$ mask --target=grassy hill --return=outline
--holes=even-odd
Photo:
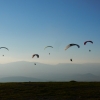
[[[12,83],[0,83],[0,100],[100,100],[100,82],[76,82],[70,81],[72,82],[22,82],[14,83],[16,82]]]

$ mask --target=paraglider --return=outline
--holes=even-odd
[[[33,59],[35,55],[36,56],[37,56],[38,59],[39,57],[39,55],[37,54],[33,54],[32,57]],[[33,64],[36,65],[36,63]]]
[[[46,46],[44,49],[44,50],[49,47],[54,48],[51,46]],[[50,53],[49,54],[50,56]]]
[[[79,48],[81,47],[77,44],[70,44],[66,46],[65,50],[66,50],[70,47],[73,46],[77,46]]]
[[[93,41],[85,41],[84,44],[85,45],[89,42],[93,44]],[[88,51],[91,52],[91,50]]]
[[[0,49],[4,48],[9,51],[9,49],[5,47],[0,47]],[[2,56],[4,56],[3,54]]]
[[[79,48],[81,47],[77,44],[70,44],[66,46],[65,50],[66,50],[70,47],[73,46],[77,46]],[[72,59],[69,60],[72,61]]]

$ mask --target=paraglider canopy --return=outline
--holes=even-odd
[[[93,44],[93,41],[85,41],[84,44],[84,45],[88,44],[86,43],[89,42]]]
[[[70,47],[73,46],[77,46],[79,48],[81,47],[77,44],[70,44],[66,46],[65,50],[66,50]]]
[[[44,49],[44,50],[49,47],[54,48],[51,46],[46,46]]]
[[[37,56],[38,59],[39,57],[39,55],[37,54],[33,54],[32,57],[33,59],[35,55],[36,56]]]
[[[7,49],[9,52],[9,49],[5,47],[0,47],[0,49],[3,48]]]

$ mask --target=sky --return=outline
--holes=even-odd
[[[98,0],[0,0],[0,46],[1,46],[9,48],[9,52],[5,49],[1,49],[0,52],[0,63],[6,63],[18,61],[23,61],[38,62],[51,64],[64,63],[73,63],[71,62],[70,62],[70,58],[72,58],[74,63],[96,63],[100,62],[100,39],[100,5],[100,1]],[[74,43],[80,45],[80,48],[77,48],[77,46],[74,46],[65,51],[65,47],[70,43]],[[88,40],[92,40],[94,44],[88,43],[84,47],[84,42]],[[32,54],[37,54],[41,55],[39,59],[36,57],[32,59]],[[48,48],[44,50],[45,47],[50,45],[54,47],[52,48]],[[91,52],[89,52],[89,49],[91,49]]]

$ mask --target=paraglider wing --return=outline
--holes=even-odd
[[[86,43],[89,42],[93,44],[93,41],[85,41],[84,44],[84,45],[88,44]]]
[[[44,50],[49,47],[54,48],[51,46],[46,46],[44,49]]]
[[[9,52],[9,49],[5,47],[0,47],[0,49],[3,48],[7,49]]]
[[[36,55],[38,59],[39,57],[38,53],[37,55]]]
[[[34,56],[38,56],[36,57],[39,58],[39,55],[38,54],[34,54],[33,56],[32,54],[32,58],[34,58]]]
[[[32,59],[34,56],[36,55],[32,55]]]
[[[66,46],[65,50],[67,50],[70,46],[70,44]]]
[[[73,46],[77,46],[79,48],[81,47],[77,44],[70,44],[66,46],[65,50],[66,50],[70,47]]]

